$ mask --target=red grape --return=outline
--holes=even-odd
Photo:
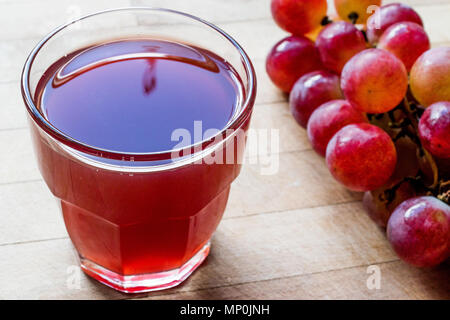
[[[363,198],[363,205],[370,218],[379,226],[383,228],[386,228],[391,215],[398,205],[399,205],[404,201],[417,196],[416,192],[411,183],[405,181],[398,186],[398,188],[389,190],[385,188],[380,188],[373,191],[365,192]],[[392,198],[389,200],[389,193],[392,193]]]
[[[390,216],[397,206],[404,201],[419,195],[411,182],[405,180],[406,177],[416,177],[420,168],[417,156],[418,148],[417,144],[409,137],[401,137],[395,141],[395,145],[397,154],[397,161],[395,170],[387,183],[382,187],[364,194],[363,201],[363,205],[372,220],[382,227],[386,227]]]
[[[362,112],[356,109],[346,100],[333,100],[322,105],[312,113],[307,126],[308,137],[313,147],[318,154],[325,156],[328,143],[335,133],[348,124],[357,123],[368,122],[366,115]]]
[[[314,30],[319,27],[322,21],[327,16],[327,0],[272,0],[271,5],[271,9],[274,20],[281,28],[295,35],[304,35]]]
[[[392,54],[384,50],[378,49],[368,49],[361,52],[348,61],[342,72],[341,81],[341,86],[347,100],[353,105],[363,111],[369,113],[383,113],[391,110],[397,106],[403,99],[406,94],[408,86],[408,77],[406,69],[403,63],[396,57]]]
[[[326,152],[326,160],[328,168],[334,177],[341,183],[348,188],[355,191],[368,191],[376,189],[384,185],[389,179],[393,173],[396,165],[397,157],[395,146],[388,134],[381,129],[373,125],[364,123],[348,125],[338,131],[329,142]]]
[[[390,26],[383,34],[378,45],[379,48],[389,51],[398,57],[405,65],[405,66],[409,72],[416,60],[426,51],[430,49],[430,42],[427,34],[421,26],[412,22],[402,22]]]
[[[407,177],[416,177],[418,174],[420,169],[420,165],[418,157],[419,151],[419,146],[409,137],[403,137],[396,139],[395,143],[397,154],[397,163],[395,171],[391,177],[389,182],[391,186],[398,183],[403,180]]]
[[[445,159],[450,159],[450,102],[437,102],[426,109],[419,122],[419,131],[420,139],[423,145],[429,152],[437,157]]]
[[[383,0],[334,0],[335,7],[339,16],[343,19],[347,21],[354,22],[360,24],[364,24],[372,13],[374,12],[372,6],[380,6],[382,1]]]
[[[296,120],[302,127],[306,128],[309,119],[313,111],[325,102],[336,99],[341,99],[343,96],[340,87],[339,77],[336,75],[327,71],[316,71],[304,75],[294,85],[290,94],[290,109],[292,114]]]
[[[380,227],[385,228],[390,217],[391,213],[387,208],[384,202],[378,198],[379,194],[375,193],[372,191],[366,191],[363,196],[362,203],[365,210],[371,219]]]
[[[387,235],[392,246],[401,259],[413,265],[421,267],[431,267],[437,265],[447,259],[450,254],[450,207],[443,202],[433,197],[425,196],[427,197],[419,197],[407,200],[398,206],[392,215],[388,222]]]
[[[356,54],[366,49],[367,47],[363,33],[352,24],[344,21],[338,21],[340,22],[335,22],[328,25],[321,31],[316,40],[316,44],[318,48],[322,61],[325,67],[339,74],[340,74],[346,62]]]
[[[428,106],[436,102],[445,101],[450,101],[450,47],[437,47],[429,50],[419,57],[411,69],[410,80],[410,84],[411,90],[415,98],[424,106]]]
[[[305,74],[313,71],[323,69],[323,67],[318,50],[313,42],[305,37],[301,36],[289,36],[280,41],[273,47],[268,56],[266,62],[266,70],[269,76],[276,86],[285,92],[289,92],[296,81]]]
[[[381,36],[390,26],[399,22],[404,22],[408,21],[417,23],[421,26],[424,26],[422,20],[418,13],[412,8],[406,4],[398,3],[391,3],[393,4],[384,5],[371,16],[367,19],[367,36],[370,43],[376,44]]]

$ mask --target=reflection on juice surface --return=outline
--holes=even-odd
[[[58,143],[32,123],[32,133],[40,169],[49,188],[60,201],[66,226],[73,243],[82,257],[120,275],[134,275],[159,272],[179,268],[191,258],[209,241],[221,218],[225,208],[231,183],[239,173],[244,145],[231,138],[215,149],[216,158],[225,157],[228,149],[233,149],[234,161],[223,164],[189,163],[180,166],[170,162],[158,170],[134,170],[130,163],[86,156]],[[209,51],[168,41],[136,39],[112,42],[86,48],[70,54],[56,62],[49,68],[37,86],[35,98],[39,110],[58,130],[77,140],[97,148],[126,153],[157,152],[171,150],[180,142],[171,136],[175,129],[183,128],[190,132],[195,140],[211,137],[194,137],[194,121],[201,121],[203,129],[223,129],[234,115],[243,98],[242,84],[236,72],[226,61]],[[240,129],[248,130],[250,113]],[[152,166],[152,162],[146,162],[145,166]]]

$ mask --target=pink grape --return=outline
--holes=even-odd
[[[363,111],[369,113],[385,113],[395,108],[403,99],[407,93],[408,83],[408,77],[406,69],[403,63],[394,55],[384,50],[378,49],[368,49],[361,52],[350,59],[344,67],[341,77],[341,86],[347,100],[353,105]]]
[[[446,204],[436,198],[427,196],[408,199],[396,208],[389,220],[387,230],[387,236],[394,250],[402,260],[419,267],[430,267],[438,265],[450,256],[450,207]]]
[[[295,35],[304,35],[314,30],[319,27],[322,21],[327,16],[327,0],[271,0],[271,12],[276,23],[283,29]]]
[[[337,75],[327,71],[316,71],[304,75],[296,82],[290,94],[290,109],[293,116],[300,125],[305,128],[311,115],[314,110],[324,103],[331,100],[344,98],[341,91],[339,78]]]
[[[396,165],[397,157],[395,146],[388,134],[381,129],[373,125],[365,123],[347,125],[338,131],[329,142],[326,152],[326,162],[328,167],[334,178],[348,188],[355,191],[370,191],[381,187],[387,182],[393,173]]]
[[[419,135],[423,146],[434,156],[445,159],[450,159],[450,102],[437,102],[426,109],[419,122]]]
[[[380,188],[373,191],[365,192],[362,200],[363,206],[371,219],[379,226],[383,228],[386,228],[390,217],[395,209],[399,205],[404,201],[417,196],[416,192],[410,182],[402,182],[397,189],[390,191],[394,193],[393,194],[392,199],[386,199],[386,193],[385,195],[386,188]]]
[[[412,67],[410,75],[410,85],[412,93],[419,103],[426,107],[436,102],[445,101],[450,101],[450,47],[437,47],[427,51],[420,56]]]
[[[280,41],[273,47],[268,56],[266,62],[266,70],[269,76],[275,85],[285,92],[289,92],[296,81],[305,74],[313,71],[323,69],[323,67],[318,50],[313,42],[305,37],[301,36],[289,36]]]
[[[398,3],[391,3],[393,4],[384,5],[371,16],[367,19],[367,35],[369,42],[375,45],[379,39],[382,35],[390,26],[399,22],[403,22],[407,21],[416,23],[423,27],[422,20],[418,13],[412,8],[406,4]]]
[[[307,126],[307,131],[309,139],[315,151],[320,155],[325,156],[328,143],[337,131],[349,124],[368,122],[366,115],[362,112],[356,109],[346,100],[333,100],[322,105],[312,113]]]
[[[367,47],[363,33],[352,24],[344,21],[338,21],[328,25],[321,31],[316,40],[316,44],[318,48],[322,61],[325,67],[339,74],[340,74],[346,62],[356,54],[366,49]]]
[[[407,70],[410,71],[416,60],[426,51],[430,49],[430,41],[426,32],[420,25],[412,22],[402,22],[390,26],[383,34],[378,45],[378,48],[386,50],[392,53],[400,59],[404,64]]]

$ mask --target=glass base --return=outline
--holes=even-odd
[[[80,257],[81,269],[88,275],[102,283],[118,291],[126,293],[140,293],[167,289],[178,285],[182,282],[199,267],[208,255],[210,250],[210,241],[201,249],[188,261],[184,265],[179,268],[167,271],[155,273],[124,276],[109,270],[87,259]]]

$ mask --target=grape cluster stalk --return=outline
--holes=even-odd
[[[416,173],[412,175],[406,175],[389,188],[385,189],[383,194],[379,195],[381,201],[385,201],[387,206],[394,200],[396,192],[400,186],[406,182],[412,185],[417,195],[422,195],[433,196],[450,205],[450,160],[441,159],[437,159],[424,148],[419,137],[418,127],[420,118],[425,110],[414,98],[409,91],[408,94],[400,104],[394,109],[386,113],[378,114],[367,114],[370,123],[381,127],[389,134],[394,142],[400,139],[407,139],[410,143],[415,145],[417,151],[415,155],[417,159],[408,158],[407,160],[416,163],[420,164]]]

